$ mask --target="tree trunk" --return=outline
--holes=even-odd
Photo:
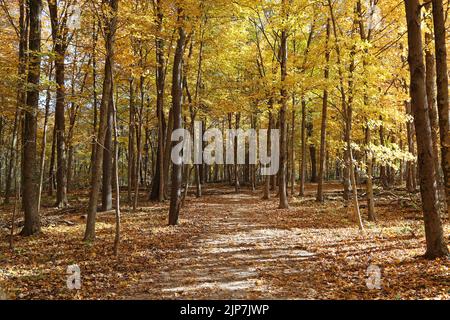
[[[49,1],[48,3],[51,21],[52,36],[56,58],[55,61],[55,80],[57,85],[56,96],[55,117],[57,166],[56,177],[57,183],[56,202],[55,206],[62,209],[68,205],[67,192],[67,169],[65,127],[65,98],[66,94],[65,89],[65,58],[67,46],[67,29],[65,23],[68,13],[62,13],[61,18],[59,15],[57,1]]]
[[[92,85],[93,95],[93,124],[92,139],[91,162],[91,166],[95,163],[96,141],[97,134],[98,118],[98,107],[97,84],[97,62],[96,53],[98,38],[98,33],[96,25],[97,25],[95,19],[93,24],[92,47],[92,77],[93,81]],[[90,168],[91,173],[92,175],[92,168]]]
[[[267,146],[267,150],[271,150],[272,141],[271,140],[271,134],[273,121],[272,118],[272,100],[270,100],[269,105],[269,114],[268,133]],[[272,176],[268,175],[265,178],[264,192],[263,199],[264,200],[269,200],[270,198],[270,189],[271,180]]]
[[[103,151],[103,164],[102,187],[102,206],[101,210],[104,212],[109,211],[113,209],[112,196],[112,186],[113,156],[112,130],[113,118],[113,94],[112,92],[113,88],[111,88],[110,97],[108,101],[107,122],[106,134]]]
[[[150,194],[150,200],[156,200],[160,202],[163,202],[165,198],[164,193],[164,151],[165,129],[164,110],[165,72],[165,66],[166,64],[164,54],[164,40],[162,37],[162,31],[163,15],[161,7],[161,0],[155,0],[154,2],[157,14],[156,21],[158,33],[155,41],[156,49],[156,61],[157,65],[156,70],[156,78],[157,98],[156,102],[157,108],[156,107],[158,122],[158,141],[157,162],[155,172],[155,176],[153,180],[151,193]]]
[[[375,206],[373,187],[373,156],[372,152],[370,148],[372,141],[372,134],[370,124],[367,118],[366,120],[365,135],[366,152],[367,177],[366,190],[367,196],[368,218],[369,221],[376,221]],[[366,35],[365,24],[365,18],[362,9],[361,1],[358,0],[356,9],[358,14],[360,37],[362,41],[370,42],[372,33],[372,30],[369,29]],[[368,81],[364,79],[364,94],[363,99],[365,108],[369,106]],[[369,52],[369,48],[365,48],[364,53],[363,64],[364,72],[367,76],[367,64],[368,66],[367,57]],[[369,19],[373,19],[372,12]]]
[[[346,144],[345,157],[346,167],[346,175],[344,172],[344,198],[349,196],[349,188],[352,187],[352,191],[355,214],[355,218],[361,231],[364,230],[361,217],[359,205],[356,181],[355,172],[353,164],[353,155],[351,145],[352,128],[353,98],[354,82],[353,77],[355,69],[355,46],[353,46],[350,52],[350,65],[349,70],[350,78],[348,82],[348,103],[346,96],[346,91],[344,87],[344,74],[341,55],[340,43],[338,39],[338,30],[334,13],[332,1],[328,0],[328,6],[329,8],[335,42],[335,49],[337,56],[337,61],[339,77],[340,92],[344,118],[344,140]],[[356,16],[354,22],[357,18]]]
[[[91,187],[86,228],[84,239],[84,241],[93,241],[95,238],[95,227],[100,185],[102,164],[103,160],[103,148],[105,141],[108,123],[108,109],[110,105],[110,100],[112,96],[114,59],[115,51],[114,49],[117,24],[118,0],[109,0],[108,3],[112,14],[107,17],[104,17],[106,21],[105,30],[105,36],[106,56],[102,99],[100,109],[100,121],[96,147],[95,161],[92,167]]]
[[[139,192],[141,172],[142,150],[142,123],[144,108],[144,101],[145,97],[144,90],[144,78],[145,77],[141,76],[140,81],[140,96],[141,94],[140,108],[138,112],[138,122],[136,126],[136,151],[137,149],[136,159],[134,189],[133,210],[136,211],[138,206],[139,198]]]
[[[10,146],[10,152],[8,165],[6,170],[5,195],[4,204],[10,204],[11,191],[13,176],[14,167],[16,158],[18,158],[18,153],[16,153],[16,147],[18,142],[19,132],[19,126],[21,119],[21,115],[22,113],[19,106],[19,100],[18,105],[15,112],[13,128],[12,136]],[[18,91],[24,91],[21,87]],[[21,92],[17,95],[23,95]],[[23,104],[23,100],[20,104],[21,105]],[[18,96],[18,100],[20,99]]]
[[[49,167],[48,186],[48,195],[49,197],[53,196],[54,186],[55,188],[54,175],[55,162],[56,154],[56,128],[57,127],[53,126],[52,141],[52,145],[50,159]]]
[[[135,114],[134,95],[134,88],[133,79],[131,76],[130,81],[130,100],[129,123],[129,132],[128,155],[128,202],[131,207],[132,200],[132,191],[135,184],[135,179],[138,179],[135,175],[136,170],[135,151],[135,130],[136,126],[135,122],[136,118]]]
[[[448,256],[448,249],[444,241],[442,225],[438,211],[436,179],[436,175],[433,158],[432,142],[431,131],[426,98],[425,73],[425,68],[423,56],[422,36],[421,27],[421,8],[418,0],[405,1],[406,14],[408,30],[409,55],[408,59],[410,67],[411,83],[410,91],[411,97],[411,103],[414,115],[418,148],[418,157],[421,193],[424,218],[427,249],[425,256],[431,259]]]
[[[307,168],[306,164],[307,158],[306,156],[307,152],[307,148],[306,125],[306,114],[307,106],[306,101],[304,96],[303,95],[301,99],[302,109],[301,134],[301,156],[300,179],[300,191],[299,195],[302,197],[305,196],[306,171]]]
[[[282,84],[281,89],[281,98],[280,121],[280,129],[281,133],[280,138],[280,159],[279,182],[279,209],[288,209],[289,207],[287,192],[287,170],[286,166],[287,162],[287,127],[286,118],[288,94],[285,81],[287,77],[288,48],[288,34],[284,28],[281,33],[281,45],[280,51],[281,69],[281,80]],[[287,13],[287,0],[282,0],[283,12],[283,19],[286,19]]]
[[[440,164],[439,159],[439,126],[438,113],[436,99],[436,70],[435,57],[432,50],[433,35],[432,34],[433,25],[431,17],[427,13],[431,8],[431,3],[427,3],[425,9],[427,10],[425,20],[427,27],[425,34],[425,55],[426,77],[426,89],[431,131],[434,163],[436,171],[436,180],[438,184],[438,199],[440,203],[445,204],[445,195],[440,192],[443,186],[443,182],[439,173]]]
[[[416,191],[416,183],[415,165],[413,161],[407,161],[406,178],[406,186],[408,192],[412,193]],[[416,155],[414,144],[414,124],[408,121],[406,125],[407,127],[408,152],[414,155]],[[406,110],[407,115],[413,116],[411,108],[411,102],[405,102]]]
[[[448,80],[447,50],[446,43],[446,37],[447,33],[445,23],[443,4],[443,0],[432,0],[433,9],[433,13],[435,40],[437,79],[437,105],[439,116],[440,135],[442,159],[442,167],[444,174],[444,185],[445,189],[448,213],[450,218],[450,131],[449,98],[448,90],[449,85]]]
[[[310,150],[311,168],[311,183],[317,183],[318,180],[317,175],[317,165],[316,150],[317,152],[315,145],[311,144],[309,148]]]
[[[115,209],[115,234],[113,251],[115,256],[117,256],[119,251],[120,239],[121,218],[120,201],[120,193],[119,170],[119,143],[118,138],[117,115],[117,108],[113,100],[111,104],[113,109],[113,126],[114,144],[114,183],[116,196]]]
[[[380,168],[380,181],[383,188],[388,189],[390,188],[387,172],[387,166],[385,165],[381,165]],[[379,130],[380,140],[380,145],[384,147],[385,145],[385,136],[384,127],[385,126],[381,125]],[[384,118],[380,117],[380,121],[383,121],[383,119]]]
[[[28,36],[26,5],[25,0],[19,0],[19,55],[18,59],[19,63],[18,68],[19,83],[17,87],[17,101],[15,113],[12,137],[10,147],[10,156],[6,174],[5,197],[5,204],[8,204],[11,193],[13,168],[19,155],[16,151],[20,133],[19,128],[21,126],[20,122],[22,118],[22,106],[24,106],[26,102],[26,93],[25,86],[27,78],[25,80],[27,61],[27,56],[26,52],[28,48],[27,42]]]
[[[239,151],[238,144],[238,137],[236,137],[234,142],[234,181],[235,191],[237,194],[240,190],[240,185],[239,172],[240,166],[238,163],[238,149]],[[239,130],[240,126],[240,114],[238,111],[235,116],[235,126],[236,130]]]
[[[182,66],[183,68],[183,56],[186,39],[185,31],[183,25],[179,25],[178,30],[179,38],[178,38],[173,67],[172,92],[173,105],[172,108],[173,130],[177,130],[182,128],[182,109],[183,87],[182,83],[183,73]],[[179,163],[172,163],[172,178],[171,195],[169,217],[169,225],[177,225],[178,223],[180,209],[182,174],[182,160],[180,154],[178,159]],[[179,23],[183,24],[182,10],[178,9],[179,19]],[[171,144],[175,145],[176,141]]]
[[[324,202],[323,183],[324,185],[324,176],[326,168],[326,160],[327,128],[328,106],[328,90],[327,87],[324,91],[323,96],[322,114],[321,121],[321,140],[319,160],[319,167],[318,188],[316,201],[320,202]],[[329,80],[330,73],[329,69],[330,55],[329,45],[330,33],[330,21],[331,20],[327,19],[326,36],[326,41],[325,56],[326,64],[324,74],[325,81]]]
[[[171,134],[174,129],[173,128],[173,110],[172,108],[169,112],[168,119],[168,123],[166,137],[164,147],[164,152],[163,156],[164,162],[163,172],[164,184],[164,198],[170,198],[169,181],[171,178],[170,168],[171,164],[171,153],[172,147],[171,138]]]
[[[23,154],[23,175],[22,179],[23,187],[23,192],[24,226],[21,232],[22,236],[30,236],[40,232],[40,220],[38,208],[38,201],[37,197],[38,193],[39,178],[39,174],[36,156],[37,124],[37,117],[39,105],[39,91],[41,56],[40,57],[41,34],[41,24],[42,0],[29,0],[29,47],[30,53],[29,62],[28,83],[31,87],[28,92],[26,102],[27,107],[24,111],[25,116],[24,123]]]
[[[291,195],[295,197],[295,183],[296,179],[295,160],[295,131],[296,115],[295,111],[296,103],[296,99],[294,94],[293,98],[291,126],[291,139],[290,144],[291,152],[290,157],[291,169],[290,173],[291,183]]]
[[[371,129],[368,123],[366,129],[366,145],[367,151],[366,149],[367,165],[367,182],[366,191],[367,195],[368,217],[368,221],[376,221],[375,206],[373,187],[373,156],[371,151],[369,148],[372,139],[371,136]]]
[[[41,148],[40,159],[40,172],[38,200],[38,210],[40,210],[41,206],[42,193],[43,187],[43,182],[45,170],[46,153],[47,139],[48,123],[50,110],[51,96],[50,86],[49,88],[47,88],[45,108],[44,122],[42,142]],[[51,80],[51,76],[53,68],[50,64],[49,71],[49,81]]]

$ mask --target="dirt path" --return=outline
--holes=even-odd
[[[442,299],[448,299],[448,260],[430,262],[417,257],[423,253],[424,245],[420,212],[393,210],[392,205],[378,202],[377,211],[381,220],[375,225],[364,220],[367,229],[364,235],[359,232],[354,220],[352,212],[338,196],[331,196],[341,188],[331,184],[327,186],[328,198],[326,204],[315,203],[314,193],[315,185],[308,185],[306,198],[290,198],[291,210],[278,210],[278,199],[262,201],[260,192],[235,194],[232,188],[222,187],[208,190],[201,199],[189,198],[182,218],[204,226],[204,231],[165,251],[163,258],[151,271],[142,275],[142,281],[132,290],[134,299],[403,299],[423,297]],[[380,288],[370,289],[367,283],[369,268],[380,269]],[[420,218],[411,220],[416,214]]]
[[[295,231],[277,228],[268,221],[264,208],[274,210],[272,202],[261,205],[260,195],[248,193],[241,194],[211,189],[208,193],[206,201],[203,197],[202,202],[193,201],[189,205],[194,207],[197,214],[208,226],[208,230],[181,247],[167,253],[164,263],[150,273],[154,276],[144,280],[139,291],[146,291],[134,298],[143,299],[166,298],[198,298],[219,299],[272,298],[282,293],[282,288],[275,288],[265,281],[264,274],[271,273],[281,277],[285,274],[300,273],[303,268],[298,268],[307,261],[314,258],[314,254],[304,250],[296,240],[300,234]]]

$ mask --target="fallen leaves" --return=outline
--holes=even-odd
[[[8,249],[8,229],[0,232],[0,298],[25,299],[186,299],[280,299],[450,299],[450,264],[448,260],[427,261],[418,257],[424,252],[425,244],[421,220],[407,219],[413,212],[396,205],[376,207],[380,222],[376,224],[365,221],[366,234],[362,236],[351,219],[347,219],[347,209],[338,198],[319,205],[313,199],[291,200],[292,210],[279,210],[277,200],[261,201],[259,193],[245,192],[239,195],[224,187],[215,187],[205,191],[206,196],[200,199],[188,198],[178,227],[167,227],[167,205],[143,203],[143,208],[135,213],[124,209],[121,251],[118,259],[113,255],[114,215],[99,215],[96,243],[88,244],[81,242],[85,222],[79,218],[82,212],[72,211],[59,217],[53,210],[47,211],[50,218],[41,236],[28,238],[15,237],[16,248],[12,253]],[[78,264],[81,270],[82,286],[81,291],[71,291],[66,288],[67,265]],[[368,265],[377,265],[381,271],[381,290],[368,290],[366,283]],[[0,213],[0,221],[7,221],[8,211]]]

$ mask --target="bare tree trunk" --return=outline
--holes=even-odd
[[[27,94],[24,124],[23,153],[23,170],[22,174],[23,192],[23,207],[25,215],[24,226],[21,233],[24,236],[29,236],[40,233],[40,218],[39,216],[37,196],[39,184],[39,175],[36,154],[37,124],[37,116],[39,104],[39,90],[41,57],[40,56],[41,34],[41,24],[42,0],[29,0],[29,45],[30,55],[29,62],[28,83],[31,87]]]
[[[27,54],[28,46],[27,42],[28,38],[27,15],[27,6],[24,0],[19,0],[19,54],[18,58],[19,62],[18,69],[19,83],[17,87],[17,101],[11,142],[10,147],[10,157],[6,175],[5,198],[5,204],[8,204],[11,193],[13,167],[19,155],[16,151],[19,138],[21,132],[18,127],[21,127],[22,115],[22,108],[26,102],[26,83],[27,79],[25,78],[27,65]]]
[[[97,84],[97,62],[96,53],[98,38],[98,33],[96,25],[96,21],[95,19],[93,24],[92,47],[92,78],[93,84],[92,82],[93,90],[93,127],[92,140],[91,163],[91,167],[95,163],[96,141],[97,134],[98,118],[98,107]],[[92,174],[92,168],[90,170]]]
[[[385,189],[389,189],[390,187],[388,179],[387,170],[387,166],[385,165],[381,165],[380,168],[380,180],[381,184]],[[379,130],[380,140],[380,144],[381,146],[385,146],[385,134],[384,127],[385,126],[381,125]],[[380,120],[383,121],[383,119],[384,118],[380,117]]]
[[[421,23],[421,8],[418,0],[405,1],[406,14],[408,30],[409,60],[411,79],[411,86],[410,90],[411,98],[411,103],[414,115],[418,148],[419,165],[420,185],[421,190],[427,248],[425,256],[431,259],[447,256],[449,252],[443,237],[443,229],[438,210],[436,179],[436,175],[433,158],[432,142],[431,131],[426,98],[425,73],[425,68],[423,54]]]
[[[371,143],[371,129],[369,125],[367,125],[366,130],[366,144],[367,152],[366,150],[367,164],[367,184],[366,191],[367,195],[368,217],[368,221],[375,221],[377,220],[375,212],[375,205],[373,187],[373,157],[372,152],[368,149]]]
[[[103,164],[102,187],[102,208],[101,208],[103,212],[109,211],[113,209],[112,196],[112,180],[113,162],[112,164],[113,156],[112,130],[113,114],[113,93],[111,88],[110,97],[108,101],[107,121],[107,125],[105,141],[103,151]]]
[[[47,139],[48,123],[49,114],[50,110],[51,94],[50,88],[47,88],[46,99],[45,109],[44,122],[42,142],[40,158],[40,177],[39,182],[38,205],[38,210],[42,209],[41,208],[41,202],[43,186],[43,183],[45,167]],[[51,80],[51,76],[53,68],[50,64],[49,71],[49,81]]]
[[[182,128],[182,109],[183,87],[182,83],[183,75],[183,56],[186,40],[186,36],[183,24],[182,9],[178,9],[180,27],[178,27],[178,32],[179,38],[178,38],[173,67],[172,94],[173,104],[172,108],[173,130],[177,130]],[[181,200],[182,168],[182,160],[180,154],[177,160],[181,163],[173,163],[172,168],[172,178],[171,195],[169,217],[169,225],[177,225],[178,223]]]
[[[204,16],[201,22],[201,33],[199,53],[198,57],[197,74],[196,85],[195,89],[194,100],[196,108],[199,108],[200,104],[200,94],[202,79],[203,56],[204,50],[204,39],[206,30],[205,25],[207,22],[207,20]],[[195,167],[195,172],[196,194],[197,198],[202,197],[202,184],[200,171],[202,166],[197,164]],[[201,131],[200,136],[201,137],[203,136]],[[192,117],[192,110],[191,115]]]
[[[328,101],[328,89],[325,89],[323,95],[322,115],[321,128],[321,140],[319,162],[319,167],[318,188],[316,201],[320,202],[324,202],[323,183],[324,185],[324,175],[326,167],[326,153],[327,135]],[[326,41],[325,56],[326,64],[324,73],[324,77],[326,81],[329,79],[330,73],[329,67],[330,57],[329,41],[331,32],[330,27],[330,21],[331,20],[327,19],[326,36]]]
[[[138,179],[135,175],[136,170],[135,151],[135,130],[136,126],[135,122],[136,118],[135,113],[133,81],[133,77],[130,77],[130,98],[129,131],[128,156],[128,202],[131,207],[132,199],[132,191],[135,184],[135,179]]]
[[[360,211],[358,196],[358,192],[355,169],[354,162],[353,152],[351,144],[352,129],[353,113],[353,104],[354,96],[353,98],[354,84],[353,77],[355,69],[355,47],[353,46],[350,53],[350,65],[349,69],[350,73],[350,78],[348,86],[349,87],[348,102],[349,103],[345,104],[345,98],[343,97],[344,106],[344,110],[346,114],[346,137],[347,149],[348,155],[347,166],[350,172],[351,186],[352,188],[353,202],[355,213],[355,218],[359,228],[363,232],[364,228]],[[355,21],[358,19],[355,17]]]
[[[113,251],[115,256],[117,256],[119,252],[120,238],[121,219],[120,198],[120,193],[119,170],[119,143],[118,139],[117,116],[117,108],[113,100],[112,104],[113,108],[113,121],[114,143],[114,182],[116,195],[115,210],[115,235]]]
[[[56,128],[57,127],[53,126],[52,141],[52,146],[50,160],[49,166],[48,187],[48,195],[49,197],[53,196],[54,186],[55,186],[54,179],[55,157],[56,159]]]
[[[439,127],[438,112],[436,100],[436,70],[435,57],[433,51],[431,50],[433,41],[432,28],[433,30],[433,23],[430,15],[431,13],[431,1],[425,7],[426,10],[425,15],[425,22],[427,26],[425,33],[425,55],[426,77],[426,83],[427,101],[429,113],[433,151],[433,156],[436,172],[436,180],[438,184],[438,201],[443,204],[446,204],[445,195],[441,191],[443,188],[443,182],[439,173],[440,164],[439,159]]]
[[[415,165],[411,160],[407,162],[406,177],[406,186],[408,192],[412,193],[416,191],[416,185],[415,180],[416,182]],[[407,129],[408,149],[409,153],[416,155],[413,136],[414,136],[414,126],[412,122],[407,122],[406,127],[407,125]],[[413,116],[411,108],[411,102],[405,102],[406,110],[407,115]]]
[[[376,221],[375,206],[374,194],[373,189],[373,155],[370,147],[372,140],[371,128],[369,123],[366,118],[365,137],[366,149],[365,153],[366,155],[367,175],[366,192],[367,196],[368,218],[369,221]],[[365,24],[365,18],[362,9],[361,1],[358,0],[356,8],[358,17],[360,36],[361,40],[364,41],[370,42],[372,33],[373,32],[369,29],[366,35]],[[364,79],[364,94],[363,98],[364,102],[364,106],[368,107],[369,103],[369,96],[367,92],[368,88],[368,81]],[[367,56],[369,52],[369,48],[365,48],[363,62],[364,72],[367,76]],[[369,19],[373,18],[371,13]]]
[[[291,148],[290,160],[291,166],[291,170],[290,174],[291,180],[291,195],[295,197],[295,183],[296,179],[295,160],[295,131],[296,115],[295,111],[296,101],[295,95],[294,94],[293,98],[291,126],[291,140],[290,144]]]
[[[150,200],[158,200],[159,202],[163,202],[165,198],[164,191],[164,141],[165,137],[164,132],[165,132],[164,109],[165,73],[165,66],[166,64],[164,54],[164,40],[162,37],[162,31],[163,15],[161,7],[161,0],[154,0],[153,3],[157,14],[156,21],[158,33],[155,41],[156,43],[156,60],[157,64],[156,73],[157,100],[156,102],[157,106],[158,130],[158,142],[157,161],[154,180],[153,178],[152,189],[150,195]]]
[[[306,155],[307,146],[306,129],[306,113],[307,108],[306,101],[304,96],[303,95],[301,99],[302,109],[301,134],[301,157],[300,180],[300,191],[299,195],[302,197],[306,196],[305,195],[306,171],[306,160],[307,162]]]
[[[172,147],[171,138],[171,134],[174,129],[173,128],[173,112],[172,108],[169,112],[168,118],[168,122],[167,131],[164,149],[164,155],[163,153],[164,161],[164,168],[163,172],[164,178],[164,198],[169,198],[170,194],[169,186],[169,182],[171,174],[170,175],[171,153]]]
[[[20,107],[18,106],[15,113],[13,129],[11,141],[10,146],[10,155],[6,173],[5,192],[5,196],[4,203],[9,205],[9,199],[11,196],[11,189],[13,177],[13,172],[15,163],[15,159],[18,158],[18,153],[16,153],[16,146],[18,142],[18,138],[20,133],[18,129],[20,122],[22,112],[20,111]],[[17,95],[23,95],[21,92]],[[23,91],[23,89],[18,89],[21,90]]]
[[[238,163],[238,149],[239,151],[238,144],[238,137],[235,138],[234,149],[234,180],[235,192],[238,193],[240,192],[240,187],[239,172],[240,166]],[[236,130],[239,130],[240,126],[240,114],[238,111],[235,116],[235,126]]]
[[[346,146],[345,154],[346,168],[350,184],[348,184],[347,177],[344,177],[344,200],[346,195],[346,188],[352,187],[353,193],[352,191],[355,214],[355,218],[361,231],[364,230],[361,217],[359,205],[355,172],[353,162],[353,154],[351,146],[353,102],[353,93],[354,87],[353,80],[353,76],[355,69],[355,48],[353,45],[350,55],[350,66],[349,68],[350,78],[348,82],[348,101],[347,103],[346,92],[344,88],[344,77],[341,54],[340,44],[338,38],[338,34],[336,20],[334,14],[333,5],[331,0],[328,0],[328,4],[330,11],[331,20],[333,28],[333,32],[335,41],[335,48],[337,56],[337,60],[339,77],[340,89],[344,118],[345,125],[344,127],[344,131]],[[357,17],[355,17],[356,22]]]
[[[14,166],[13,170],[14,174],[14,189],[15,191],[14,206],[11,219],[11,226],[9,244],[9,249],[14,251],[14,241],[15,225],[15,221],[21,209],[20,204],[21,192],[20,169],[20,157],[19,159],[20,145],[18,140],[14,146],[16,155],[14,159]],[[18,121],[16,130],[19,132],[21,131],[21,121]],[[17,139],[21,138],[18,134]]]
[[[433,10],[433,15],[435,39],[436,58],[437,80],[437,103],[439,118],[440,135],[442,159],[442,167],[444,174],[444,184],[446,196],[448,214],[450,219],[450,117],[449,113],[448,74],[447,56],[446,37],[447,33],[445,23],[443,4],[443,0],[432,0]]]
[[[281,80],[282,84],[281,93],[280,125],[281,134],[280,137],[280,149],[279,192],[279,209],[288,209],[289,207],[287,192],[287,182],[286,180],[287,170],[286,166],[287,162],[287,126],[286,119],[287,105],[288,93],[286,87],[287,70],[288,54],[288,33],[286,29],[283,29],[281,33],[280,53],[281,67]],[[286,19],[288,14],[287,9],[287,0],[282,0],[283,12],[283,19]]]
[[[314,144],[310,144],[309,149],[310,153],[311,167],[311,183],[317,183],[317,167],[316,148]],[[308,137],[311,138],[313,133],[313,125],[311,122],[308,126]]]
[[[144,101],[145,97],[144,92],[144,79],[142,76],[140,80],[140,85],[141,103],[140,108],[138,112],[138,122],[136,128],[136,151],[137,149],[136,161],[135,172],[134,189],[133,210],[136,211],[138,206],[139,199],[140,177],[141,166],[142,156],[142,122],[143,118],[144,106],[145,102]]]
[[[251,188],[253,192],[255,192],[257,183],[256,178],[256,166],[255,164],[251,164],[249,165],[250,173],[250,178]],[[251,123],[252,129],[256,131],[257,127],[257,118],[256,114],[252,114],[251,117]],[[215,182],[218,182],[218,171],[219,167],[216,163],[215,170]],[[250,159],[249,157],[249,161],[250,163]]]
[[[105,30],[106,39],[105,40],[106,51],[105,72],[104,71],[105,77],[103,85],[103,91],[102,100],[100,108],[100,121],[96,148],[95,161],[92,168],[91,189],[90,197],[89,201],[88,214],[84,241],[93,241],[95,238],[95,227],[100,185],[104,143],[105,143],[108,118],[108,109],[110,104],[110,100],[112,96],[113,84],[113,75],[115,50],[114,49],[116,29],[117,27],[118,0],[109,0],[108,4],[111,10],[112,15],[108,15],[108,17],[104,17],[106,21]]]
[[[57,164],[57,169],[56,176],[57,180],[56,207],[63,208],[68,205],[67,192],[67,169],[65,127],[65,58],[67,46],[67,31],[66,24],[68,12],[64,12],[60,15],[56,1],[48,1],[52,31],[52,37],[56,56],[55,63],[55,78],[57,86],[56,95],[55,120],[56,134]]]
[[[269,118],[268,131],[267,150],[271,150],[272,141],[271,140],[271,134],[273,122],[272,115],[272,100],[270,100],[269,107]],[[264,200],[269,200],[270,198],[270,189],[271,180],[272,176],[268,175],[265,178],[264,194],[263,199]]]

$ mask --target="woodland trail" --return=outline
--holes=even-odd
[[[383,222],[376,226],[366,224],[366,235],[361,235],[352,219],[352,215],[341,200],[333,200],[333,205],[322,205],[315,202],[314,194],[315,186],[308,185],[308,196],[303,199],[291,198],[291,210],[278,210],[278,201],[275,197],[268,201],[261,201],[261,192],[243,191],[237,195],[232,188],[209,188],[201,199],[189,198],[182,219],[193,220],[206,227],[203,231],[165,252],[164,257],[147,273],[141,274],[141,280],[137,286],[131,289],[133,299],[332,299],[397,299],[415,295],[431,296],[427,289],[429,281],[437,288],[432,294],[435,298],[445,298],[448,292],[448,285],[442,281],[443,271],[434,263],[416,258],[422,253],[423,244],[417,234],[420,222],[413,221],[407,226],[413,231],[405,231],[405,224],[398,226],[398,221],[406,218],[393,215],[389,207],[378,210]],[[367,272],[370,265],[375,265],[382,270],[381,289],[370,290],[367,286]],[[328,192],[339,192],[341,186],[327,185]]]
[[[208,219],[208,231],[196,237],[184,246],[169,254],[170,258],[157,270],[153,270],[152,274],[160,274],[157,278],[145,279],[144,283],[151,284],[151,288],[148,292],[137,297],[142,299],[163,298],[196,298],[221,299],[272,298],[274,291],[280,293],[282,288],[273,288],[264,281],[263,274],[268,272],[276,274],[280,277],[288,273],[301,273],[306,266],[308,260],[314,258],[314,254],[302,249],[301,242],[295,240],[299,234],[290,230],[282,229],[275,227],[265,217],[264,207],[255,210],[257,205],[261,201],[259,192],[254,194],[249,193],[239,194],[214,189],[209,191],[208,201],[204,203],[194,202],[198,214]],[[308,276],[305,272],[305,281]]]
[[[450,259],[430,261],[421,258],[425,245],[421,210],[402,206],[388,197],[376,199],[379,220],[376,224],[366,221],[366,210],[362,209],[366,234],[359,232],[352,213],[339,193],[341,185],[330,183],[326,185],[327,201],[323,204],[316,203],[314,193],[316,185],[307,184],[307,197],[290,198],[290,210],[279,210],[277,197],[267,201],[261,201],[261,190],[252,192],[245,188],[237,195],[231,186],[212,185],[205,188],[203,197],[197,199],[190,193],[182,212],[179,226],[167,227],[167,204],[145,202],[143,197],[141,209],[134,213],[123,208],[123,236],[119,258],[112,253],[114,229],[114,214],[103,214],[98,217],[98,236],[95,244],[87,245],[80,240],[84,228],[83,209],[65,214],[50,208],[45,212],[43,234],[38,237],[24,238],[16,237],[14,251],[7,250],[8,229],[0,235],[0,285],[9,297],[24,299],[175,299],[418,299],[450,299],[449,282]],[[74,292],[66,288],[67,266],[76,262],[82,271],[82,290]],[[377,266],[381,271],[381,289],[369,289],[367,283],[369,266]],[[450,227],[446,222],[444,231],[449,235]],[[5,210],[1,213],[6,217],[10,211]]]

